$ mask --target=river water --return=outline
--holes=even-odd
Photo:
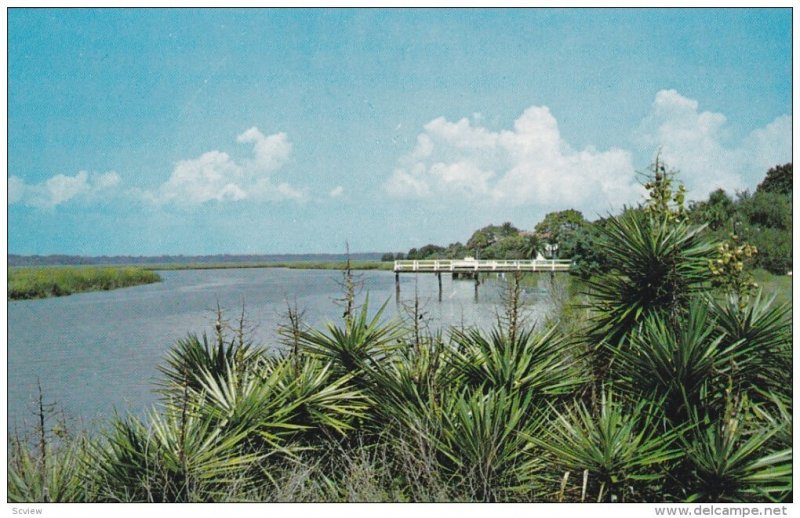
[[[172,344],[190,333],[212,333],[218,304],[233,324],[244,310],[254,343],[274,349],[281,348],[276,329],[286,321],[287,300],[305,312],[304,322],[319,327],[330,321],[341,322],[343,309],[336,299],[342,299],[341,272],[324,270],[267,269],[188,270],[159,272],[164,282],[105,292],[95,292],[50,299],[8,302],[8,432],[27,432],[33,427],[35,403],[40,383],[45,403],[51,402],[73,428],[92,428],[116,412],[141,414],[158,400],[153,387],[159,376],[157,368]],[[388,300],[385,314],[389,319],[406,316],[416,294],[422,308],[423,323],[432,329],[474,325],[487,328],[494,323],[500,299],[500,282],[489,280],[480,286],[477,301],[473,281],[451,280],[449,275],[443,275],[442,301],[438,301],[438,287],[435,275],[401,275],[400,301],[395,299],[395,284],[393,272],[356,272],[361,285],[359,303],[368,295],[371,312]],[[526,298],[531,320],[540,319],[549,306],[544,292],[532,289]]]

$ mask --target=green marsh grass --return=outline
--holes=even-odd
[[[9,299],[30,299],[69,295],[75,293],[91,291],[101,291],[157,282],[162,280],[157,273],[137,267],[47,267],[35,268],[9,268],[7,278],[7,295]]]

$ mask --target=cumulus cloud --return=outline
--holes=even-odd
[[[492,131],[482,126],[479,117],[472,122],[465,118],[452,123],[441,116],[429,122],[417,139],[415,148],[403,157],[384,185],[385,192],[400,198],[434,198],[441,201],[467,201],[518,206],[530,204],[548,208],[579,207],[583,210],[601,211],[638,200],[643,192],[637,182],[630,152],[614,148],[602,152],[590,147],[582,150],[574,150],[561,136],[556,119],[546,106],[531,106],[515,121],[512,130]]]
[[[35,184],[29,184],[19,177],[14,176],[8,177],[8,204],[20,203],[30,207],[45,209],[52,209],[59,205],[69,202],[94,202],[101,201],[113,196],[120,181],[119,175],[114,171],[101,174],[91,174],[85,171],[81,171],[73,176],[58,174],[41,183]]]
[[[574,150],[561,134],[556,119],[546,106],[531,106],[515,120],[512,129],[493,131],[483,126],[480,117],[464,118],[454,122],[442,117],[431,120],[417,137],[415,147],[399,159],[396,167],[383,185],[385,191],[395,198],[430,199],[440,203],[468,203],[490,206],[533,206],[544,210],[574,207],[589,213],[600,212],[641,201],[644,192],[637,179],[636,169],[643,170],[647,164],[633,165],[632,150],[616,147],[601,151],[591,146]],[[656,94],[649,113],[645,114],[635,133],[631,148],[649,155],[660,149],[662,157],[670,167],[679,170],[692,198],[700,200],[717,187],[732,191],[755,186],[770,167],[791,161],[791,117],[784,115],[733,143],[727,119],[723,114],[701,110],[698,101],[683,96],[674,90],[662,90]]]
[[[9,204],[14,204],[23,200],[25,194],[26,186],[25,182],[20,177],[12,176],[8,178],[7,192]]]
[[[227,153],[215,150],[204,153],[198,157],[177,162],[168,180],[155,191],[147,191],[140,194],[142,198],[156,204],[172,203],[185,206],[199,205],[209,201],[224,202],[244,200],[269,201],[288,199],[300,200],[305,198],[305,193],[284,182],[275,182],[272,178],[272,173],[284,166],[291,157],[292,145],[285,133],[281,133],[265,136],[255,126],[236,137],[239,143],[252,144],[252,157],[237,162]]]
[[[662,158],[670,166],[680,171],[680,177],[686,185],[692,198],[701,199],[718,187],[732,192],[738,189],[751,188],[760,181],[771,166],[791,161],[791,118],[785,114],[765,126],[754,130],[739,142],[731,142],[727,119],[723,114],[700,110],[698,101],[683,96],[674,90],[662,90],[657,93],[650,112],[643,120],[638,130],[637,140],[644,150],[661,149]]]
[[[344,192],[344,188],[341,186],[337,186],[329,192],[329,196],[332,198],[337,198],[342,196]]]
[[[261,171],[272,171],[280,168],[289,160],[292,149],[292,144],[290,143],[286,134],[282,132],[268,136],[264,136],[256,127],[252,127],[237,137],[237,142],[242,143],[253,143],[254,158],[250,162],[250,166],[255,169]]]

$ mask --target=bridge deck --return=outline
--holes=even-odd
[[[571,265],[571,260],[399,260],[394,262],[394,272],[398,273],[403,272],[429,273],[452,272],[512,272],[516,271],[533,272],[567,272]]]

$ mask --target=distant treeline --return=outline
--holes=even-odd
[[[257,255],[235,255],[231,254],[211,255],[172,255],[150,256],[113,256],[33,255],[28,256],[8,254],[8,266],[45,266],[68,265],[134,265],[167,264],[245,263],[296,262],[335,262],[346,261],[346,254],[279,254]],[[375,261],[381,258],[381,253],[352,253],[349,258],[354,261]]]
[[[602,217],[592,221],[586,220],[581,212],[573,208],[549,213],[531,230],[521,230],[509,222],[498,225],[489,225],[475,231],[465,244],[457,242],[444,246],[430,244],[410,249],[407,253],[383,254],[382,261],[404,259],[420,260],[431,259],[457,259],[470,256],[480,259],[531,259],[537,257],[568,259],[573,261],[573,273],[586,279],[608,269],[609,256],[602,252],[600,241],[603,229],[613,217]],[[754,245],[757,252],[750,262],[749,267],[767,270],[774,274],[785,274],[792,269],[792,219],[793,169],[792,162],[770,168],[754,192],[738,191],[733,198],[722,189],[715,190],[704,200],[690,202],[684,210],[690,223],[705,226],[704,232],[715,241],[722,242],[734,236],[736,240]],[[660,174],[671,178],[677,172],[663,170]],[[642,211],[643,206],[626,208],[625,210]],[[684,192],[678,194],[683,201]]]

